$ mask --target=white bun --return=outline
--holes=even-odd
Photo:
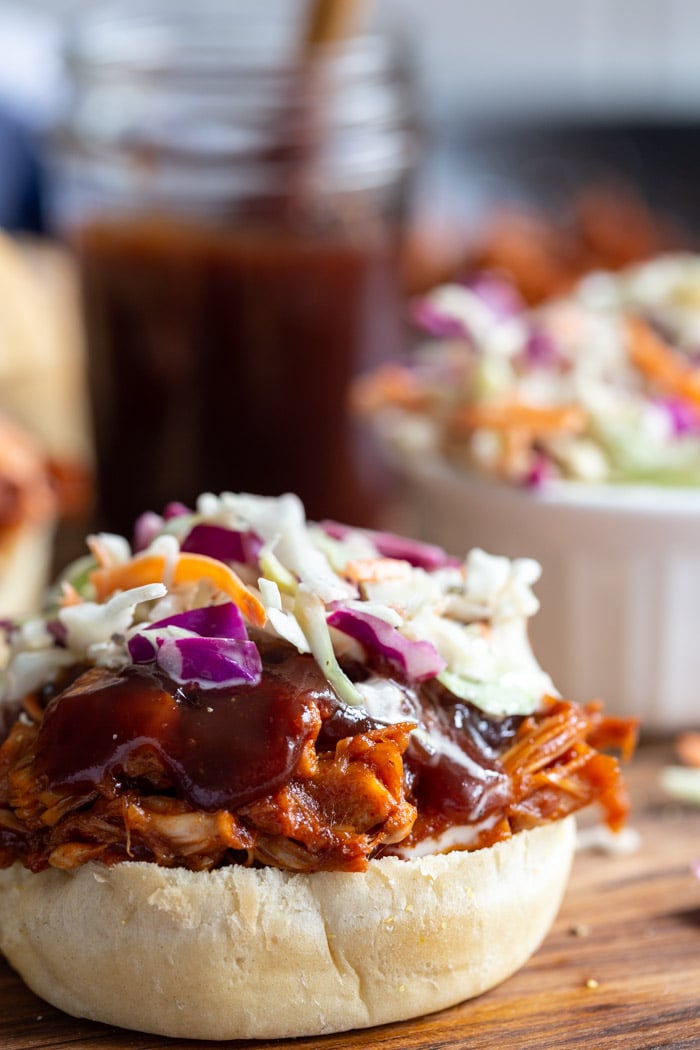
[[[0,948],[35,993],[70,1014],[128,1028],[188,1039],[278,1038],[321,1034],[407,1019],[444,1008],[483,992],[515,972],[541,943],[559,908],[574,851],[574,818],[530,830],[489,848],[404,861],[392,857],[371,862],[366,873],[293,874],[272,869],[229,867],[203,874],[146,863],[124,863],[111,868],[92,863],[71,874],[53,869],[35,875],[17,865],[0,873]]]

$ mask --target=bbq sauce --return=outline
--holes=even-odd
[[[265,3],[185,5],[147,2],[143,5],[119,4],[85,14],[69,43],[70,103],[52,140],[51,224],[76,250],[81,271],[97,469],[98,527],[126,534],[136,516],[174,500],[190,503],[203,491],[246,491],[269,495],[297,492],[311,518],[329,517],[364,525],[373,523],[386,496],[386,477],[367,431],[354,425],[347,404],[354,375],[398,356],[403,348],[402,248],[420,143],[411,70],[403,37],[395,41],[376,29],[300,56],[290,26],[261,15]]]
[[[429,680],[420,687],[422,722],[425,732],[414,735],[411,739],[405,761],[412,779],[412,792],[420,811],[442,817],[454,824],[469,823],[481,820],[507,805],[512,791],[510,779],[500,765],[499,756],[514,736],[521,721],[521,717],[490,718],[475,706],[456,697],[435,680]]]
[[[111,796],[131,786],[145,792],[167,792],[202,810],[235,809],[278,790],[295,777],[305,745],[312,740],[319,751],[333,751],[339,739],[384,728],[386,724],[358,708],[348,708],[337,699],[313,657],[285,645],[260,645],[264,668],[261,683],[223,691],[180,688],[166,678],[139,667],[116,672],[95,668],[85,673],[50,701],[41,724],[37,750],[37,768],[49,789],[60,794],[100,792]],[[413,736],[404,759],[407,788],[423,811],[438,814],[455,824],[481,819],[506,802],[510,784],[497,759],[499,748],[514,734],[518,719],[493,720],[451,696],[445,689],[425,686],[416,691],[405,685],[408,711],[420,712],[422,727],[435,733]],[[165,776],[166,783],[133,783],[130,777],[147,752],[156,758],[156,769]]]
[[[269,671],[258,685],[225,692],[181,690],[145,670],[129,669],[116,674],[94,668],[48,704],[38,740],[37,763],[51,790],[72,793],[89,792],[96,789],[115,794],[124,786],[124,771],[139,753],[149,750],[156,756],[177,796],[202,810],[233,809],[274,791],[292,777],[307,740],[317,732],[318,722],[312,688],[298,688],[284,671]]]
[[[89,375],[97,455],[100,524],[125,534],[143,508],[159,509],[176,499],[192,505],[201,491],[248,491],[274,496],[291,490],[303,498],[309,518],[332,517],[358,524],[373,520],[383,481],[376,458],[362,453],[367,440],[350,418],[347,401],[353,375],[399,353],[402,338],[395,237],[380,229],[341,236],[337,231],[315,233],[270,225],[218,229],[171,218],[92,222],[74,236],[82,266],[89,352]]]

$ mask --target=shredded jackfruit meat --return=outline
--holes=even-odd
[[[621,828],[629,807],[617,759],[603,749],[611,748],[628,758],[634,747],[635,723],[604,716],[598,703],[583,707],[558,699],[547,700],[541,711],[521,719],[488,720],[479,715],[480,733],[469,731],[469,758],[499,783],[497,792],[474,791],[471,811],[450,802],[450,781],[444,781],[448,795],[438,803],[422,789],[429,763],[420,765],[412,738],[416,724],[409,721],[369,728],[360,721],[357,731],[330,731],[339,711],[324,698],[316,699],[310,732],[291,777],[275,790],[237,807],[204,811],[179,796],[167,765],[155,749],[146,746],[131,753],[118,779],[106,777],[88,790],[75,785],[58,791],[49,787],[37,756],[44,710],[33,694],[16,717],[0,749],[0,867],[19,861],[34,872],[50,867],[70,870],[94,859],[109,865],[131,860],[148,860],[163,866],[206,870],[230,864],[263,865],[296,871],[364,870],[370,859],[394,852],[406,857],[421,841],[434,838],[457,822],[471,831],[460,848],[477,849],[508,838],[521,830],[560,819],[597,800],[611,829]]]

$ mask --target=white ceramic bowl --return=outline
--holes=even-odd
[[[530,634],[535,653],[563,695],[578,702],[601,697],[610,713],[640,716],[644,730],[663,732],[700,725],[700,491],[641,486],[595,486],[564,481],[537,492],[480,478],[423,453],[393,460],[403,488],[400,507],[403,527],[460,555],[475,546],[512,557],[531,556],[540,562],[544,571],[536,589],[542,607],[532,621]]]

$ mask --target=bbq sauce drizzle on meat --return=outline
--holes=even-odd
[[[19,716],[0,749],[0,867],[19,860],[34,871],[50,866],[70,868],[95,858],[109,864],[127,860],[148,860],[200,870],[232,863],[265,864],[296,870],[363,870],[370,858],[411,849],[456,827],[466,832],[451,844],[470,849],[488,845],[520,829],[564,816],[597,798],[603,800],[610,825],[621,824],[627,809],[616,760],[595,750],[592,744],[631,747],[631,724],[601,716],[599,709],[551,700],[537,716],[493,718],[451,694],[434,679],[420,685],[393,682],[404,692],[406,720],[392,725],[339,701],[313,657],[282,643],[260,644],[264,672],[258,685],[206,691],[176,685],[160,673],[142,668],[74,668],[63,682],[28,704],[33,717]],[[369,673],[358,667],[347,671],[358,676]]]
[[[490,719],[434,683],[420,688],[404,686],[407,710],[418,715],[397,727],[370,717],[365,711],[346,707],[337,699],[314,659],[282,643],[263,647],[263,674],[260,684],[219,691],[180,688],[158,673],[131,667],[117,672],[99,668],[81,669],[76,678],[49,699],[39,723],[22,728],[22,718],[0,750],[0,814],[0,860],[36,853],[32,868],[58,861],[38,843],[56,832],[54,823],[44,824],[46,814],[21,797],[31,770],[29,797],[64,807],[72,814],[128,800],[171,799],[186,811],[235,813],[255,841],[260,808],[284,809],[290,795],[308,780],[321,793],[329,783],[334,791],[338,753],[363,742],[363,762],[374,761],[372,789],[388,780],[375,760],[382,748],[399,767],[400,789],[378,815],[385,826],[399,810],[401,837],[411,831],[417,808],[435,824],[470,823],[503,808],[510,798],[510,781],[496,758],[515,734],[520,718]],[[351,815],[361,797],[363,810],[367,808],[368,779],[360,762],[342,794],[347,803],[349,837],[361,838],[364,857],[381,853],[387,844],[377,827],[358,827]],[[8,816],[13,801],[29,826],[26,837]],[[452,743],[448,753],[430,745],[435,727]],[[319,803],[315,813],[317,839],[330,816]],[[22,732],[30,739],[12,768],[12,750]],[[335,856],[329,866],[359,866],[352,849],[350,857]],[[312,859],[311,866],[326,867],[327,857]],[[354,784],[358,798],[350,799]],[[122,859],[130,856],[126,843]],[[413,734],[420,721],[422,733]]]
[[[152,769],[158,768],[158,786],[165,785],[174,796],[201,810],[236,809],[278,789],[295,773],[305,743],[318,727],[312,689],[293,687],[288,676],[269,671],[258,685],[212,695],[171,685],[165,678],[143,669],[131,668],[115,673],[95,669],[87,672],[49,704],[39,733],[36,762],[49,790],[56,793],[97,791],[110,796],[144,779],[128,775],[148,753]]]
[[[386,728],[386,724],[338,702],[312,657],[288,651],[282,660],[267,665],[260,684],[216,693],[174,687],[165,678],[133,667],[118,673],[89,670],[49,703],[39,732],[36,762],[48,789],[57,793],[95,791],[116,794],[129,778],[123,774],[135,756],[148,750],[157,756],[170,790],[193,807],[205,810],[237,809],[277,790],[295,775],[306,743],[312,740],[320,751],[332,751],[340,739]],[[465,760],[411,741],[404,762],[414,792],[427,808],[466,822],[482,816],[507,799],[507,778],[494,758],[508,741],[520,719],[489,720],[470,705],[449,698],[448,692],[425,689],[425,713],[462,752]],[[413,707],[419,694],[413,691]]]

